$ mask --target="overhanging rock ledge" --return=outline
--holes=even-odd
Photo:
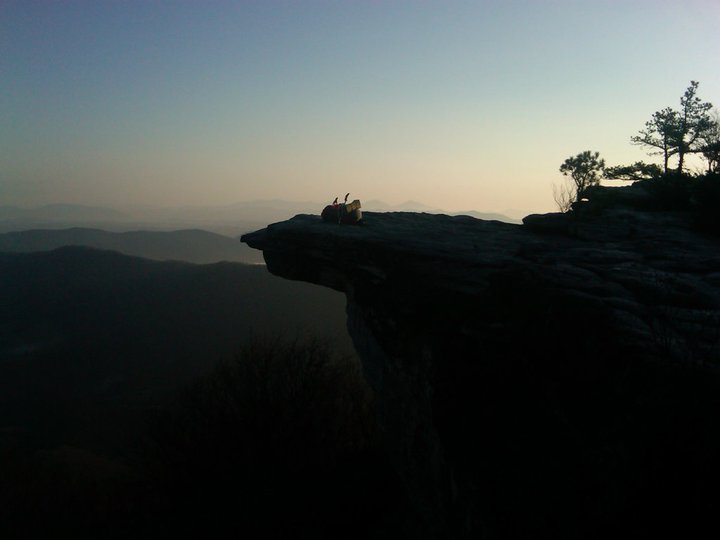
[[[587,431],[595,437],[609,426],[625,431],[636,399],[655,400],[644,379],[675,378],[672,365],[692,365],[711,378],[716,371],[720,298],[720,240],[694,231],[683,214],[641,211],[631,206],[619,205],[582,218],[558,214],[528,216],[521,225],[456,216],[409,213],[365,213],[362,226],[340,226],[303,214],[242,237],[242,241],[263,252],[269,271],[284,278],[308,281],[346,293],[348,328],[377,399],[378,416],[395,463],[411,498],[419,538],[501,533],[497,520],[514,504],[544,507],[545,515],[523,512],[522,526],[534,531],[552,510],[522,497],[543,497],[543,482],[561,477],[571,495],[587,478],[557,470],[608,457],[596,455],[599,442],[568,446],[567,441]],[[630,489],[619,479],[607,489]],[[533,479],[518,483],[516,474]]]

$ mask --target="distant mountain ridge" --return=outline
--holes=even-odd
[[[152,231],[135,231],[119,233],[87,228],[71,228],[67,229],[44,229],[23,231],[0,234],[0,252],[10,252],[23,253],[54,250],[61,247],[74,245],[115,251],[128,255],[157,260],[177,260],[200,264],[206,264],[222,261],[239,262],[249,264],[260,264],[264,262],[262,254],[240,243],[238,239],[228,237],[202,230],[194,229],[168,232]]]
[[[225,234],[237,235],[261,228],[270,223],[286,220],[298,214],[320,214],[323,207],[332,201],[288,201],[280,199],[268,199],[217,205],[190,205],[174,207],[130,206],[118,209],[70,204],[54,204],[31,208],[22,208],[15,206],[0,206],[0,232],[27,230],[77,227],[121,231],[141,229],[148,230],[172,230],[197,228]],[[360,197],[363,209],[370,211],[410,211],[454,215],[468,215],[481,219],[496,220],[515,223],[520,221],[500,213],[490,213],[471,210],[460,212],[452,212],[411,200],[398,204],[391,204],[375,199],[365,200]],[[350,198],[359,198],[351,193]]]
[[[8,205],[0,206],[0,220],[15,220],[19,219],[28,220],[62,221],[69,219],[106,220],[118,220],[127,219],[129,216],[124,212],[110,208],[71,204],[51,204],[36,207],[26,208]]]
[[[140,206],[130,206],[118,209],[69,204],[55,204],[29,208],[22,208],[15,206],[0,206],[0,232],[47,228],[63,228],[76,227],[126,231],[134,229],[153,229],[170,230],[196,228],[225,233],[238,234],[259,228],[269,223],[286,219],[300,213],[320,213],[322,205],[318,203],[275,200],[262,200],[219,205],[201,205],[170,207]]]
[[[465,215],[485,220],[493,220],[518,224],[522,221],[500,213],[482,212],[472,210],[456,212],[450,212],[446,210],[435,208],[416,201],[409,200],[397,205],[391,205],[379,200],[371,200],[363,203],[363,209],[367,211],[378,212],[404,211],[413,212],[421,212],[435,214],[444,214],[454,216]]]
[[[519,219],[512,218],[504,214],[496,213],[487,213],[470,210],[468,211],[454,212],[447,215],[458,216],[464,215],[480,219],[490,221],[499,221],[509,223],[519,224],[523,221]]]

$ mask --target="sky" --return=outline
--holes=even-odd
[[[599,151],[609,165],[656,160],[629,142],[655,110],[677,105],[690,80],[700,81],[698,96],[720,106],[719,0],[582,0],[414,1],[392,0],[125,1],[1,0],[0,5],[0,205],[31,206],[66,203],[121,207],[129,205],[217,205],[260,199],[327,202],[347,192],[361,200],[381,199],[394,205],[410,199],[451,211],[473,210],[523,214],[555,210],[551,186],[563,179],[557,169],[565,158],[585,150]]]

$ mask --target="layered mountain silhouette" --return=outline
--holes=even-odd
[[[197,376],[209,372],[220,360],[229,359],[253,336],[281,336],[292,339],[296,335],[315,335],[332,340],[336,349],[344,354],[353,354],[345,324],[344,295],[312,285],[284,280],[269,274],[264,267],[225,262],[208,265],[151,261],[114,252],[74,246],[45,252],[23,254],[0,253],[0,415],[0,430],[28,428],[43,438],[61,443],[78,436],[98,444],[97,427],[113,423],[104,419],[88,428],[87,417],[104,408],[130,407],[140,403],[159,402]]]
[[[137,256],[157,260],[178,260],[201,264],[223,261],[241,262],[249,264],[263,263],[263,258],[261,254],[241,243],[237,239],[197,229],[166,232],[158,231],[136,231],[119,233],[87,228],[70,228],[68,229],[44,229],[23,231],[0,234],[0,252],[24,252],[47,251],[70,245],[83,246],[117,251],[127,255]]]

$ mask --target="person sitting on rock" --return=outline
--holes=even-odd
[[[332,204],[325,207],[321,214],[323,221],[330,222],[334,222],[340,224],[359,224],[362,222],[361,205],[359,200],[355,200],[348,205],[347,200],[350,193],[346,193],[343,203],[339,204],[337,196]]]

